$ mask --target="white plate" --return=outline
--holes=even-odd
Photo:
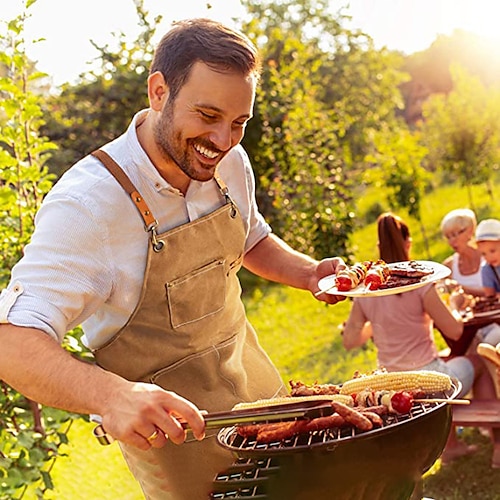
[[[364,284],[359,285],[355,288],[348,291],[338,291],[335,285],[335,275],[326,276],[318,282],[318,288],[328,294],[345,296],[350,297],[370,297],[383,296],[402,293],[419,288],[429,283],[437,281],[446,278],[451,274],[451,270],[447,266],[431,261],[418,260],[417,262],[430,268],[433,269],[433,273],[422,278],[414,283],[397,287],[388,288],[376,290],[368,290]],[[387,264],[390,268],[400,263]]]

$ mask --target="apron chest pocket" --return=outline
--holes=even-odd
[[[226,285],[225,260],[220,259],[210,263],[183,276],[165,284],[172,327],[178,328],[214,315],[223,309],[225,304]]]

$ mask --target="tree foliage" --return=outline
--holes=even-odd
[[[439,35],[429,48],[424,51],[418,52],[409,56],[405,59],[405,69],[411,76],[413,80],[422,84],[432,93],[449,93],[454,87],[454,79],[452,74],[451,67],[457,64],[469,73],[479,78],[481,82],[487,86],[500,82],[500,59],[498,55],[498,46],[482,36],[457,29],[450,35]]]
[[[468,187],[470,206],[475,207],[470,187],[475,184],[488,183],[500,165],[500,87],[486,87],[478,78],[472,76],[459,66],[452,67],[453,89],[446,95],[436,95],[431,97],[423,107],[424,121],[422,125],[422,136],[429,149],[427,160],[430,169],[442,171],[448,179]]]
[[[374,167],[368,171],[369,184],[375,184],[386,199],[393,210],[402,209],[419,222],[428,256],[430,259],[429,245],[422,220],[421,205],[423,197],[430,182],[431,175],[424,167],[423,161],[428,152],[427,148],[421,143],[420,134],[416,131],[409,130],[405,123],[400,123],[397,129],[389,130],[385,127],[381,127],[379,131],[375,132],[373,137],[374,153],[366,158],[373,163]]]
[[[350,31],[343,27],[346,18],[342,11],[331,13],[330,2],[315,0],[272,2],[247,0],[244,4],[249,13],[249,20],[242,29],[255,40],[263,56],[264,69],[257,99],[256,120],[250,124],[249,137],[245,142],[260,181],[259,202],[275,230],[294,247],[317,257],[334,254],[347,255],[354,211],[355,186],[364,167],[364,157],[371,147],[369,132],[385,121],[394,121],[395,111],[403,105],[398,86],[405,76],[397,69],[402,61],[396,54],[375,51],[369,38],[361,33]],[[258,126],[259,133],[251,133]]]
[[[79,83],[75,85],[65,84],[60,95],[53,96],[46,104],[46,115],[47,124],[42,131],[60,146],[60,150],[51,163],[51,170],[59,175],[75,162],[107,142],[112,140],[123,133],[135,113],[148,105],[146,92],[149,67],[153,52],[152,40],[157,26],[161,20],[160,16],[150,21],[143,0],[134,0],[139,26],[143,29],[133,42],[127,40],[126,33],[120,33],[115,36],[116,46],[99,46],[92,42],[99,53],[97,59],[99,66],[90,72],[82,74]]]
[[[44,123],[40,97],[31,90],[44,75],[35,71],[25,52],[24,27],[27,16],[26,12],[7,24],[7,34],[0,37],[0,60],[3,70],[0,79],[0,95],[2,99],[0,118],[0,247],[2,262],[0,269],[0,289],[6,285],[13,265],[19,260],[33,230],[35,215],[44,196],[51,187],[55,177],[48,172],[47,163],[56,145],[38,132]],[[5,500],[21,499],[30,485],[37,484],[36,495],[43,498],[44,491],[53,488],[50,473],[51,462],[60,454],[60,446],[67,442],[67,432],[73,416],[65,412],[44,408],[35,402],[27,399],[0,380],[0,499]]]
[[[23,29],[25,18],[21,16],[8,23],[8,34],[0,39],[2,43],[1,62],[8,73],[0,78],[0,90],[2,98],[2,113],[0,117],[0,246],[2,264],[0,284],[5,284],[6,274],[15,262],[21,257],[23,248],[30,238],[34,224],[34,216],[39,207],[44,195],[51,187],[54,176],[49,173],[46,164],[51,152],[57,145],[37,133],[44,122],[39,97],[29,89],[44,74],[30,71],[31,66],[24,51]]]

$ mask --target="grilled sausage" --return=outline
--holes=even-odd
[[[373,425],[372,421],[361,413],[360,411],[338,402],[332,401],[332,406],[337,413],[343,417],[344,417],[347,422],[350,423],[360,430],[367,431],[372,429]]]

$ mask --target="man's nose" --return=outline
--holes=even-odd
[[[230,124],[221,123],[211,132],[210,137],[211,142],[221,151],[228,151],[234,144],[233,140],[237,142],[241,138],[236,138],[233,129]]]

